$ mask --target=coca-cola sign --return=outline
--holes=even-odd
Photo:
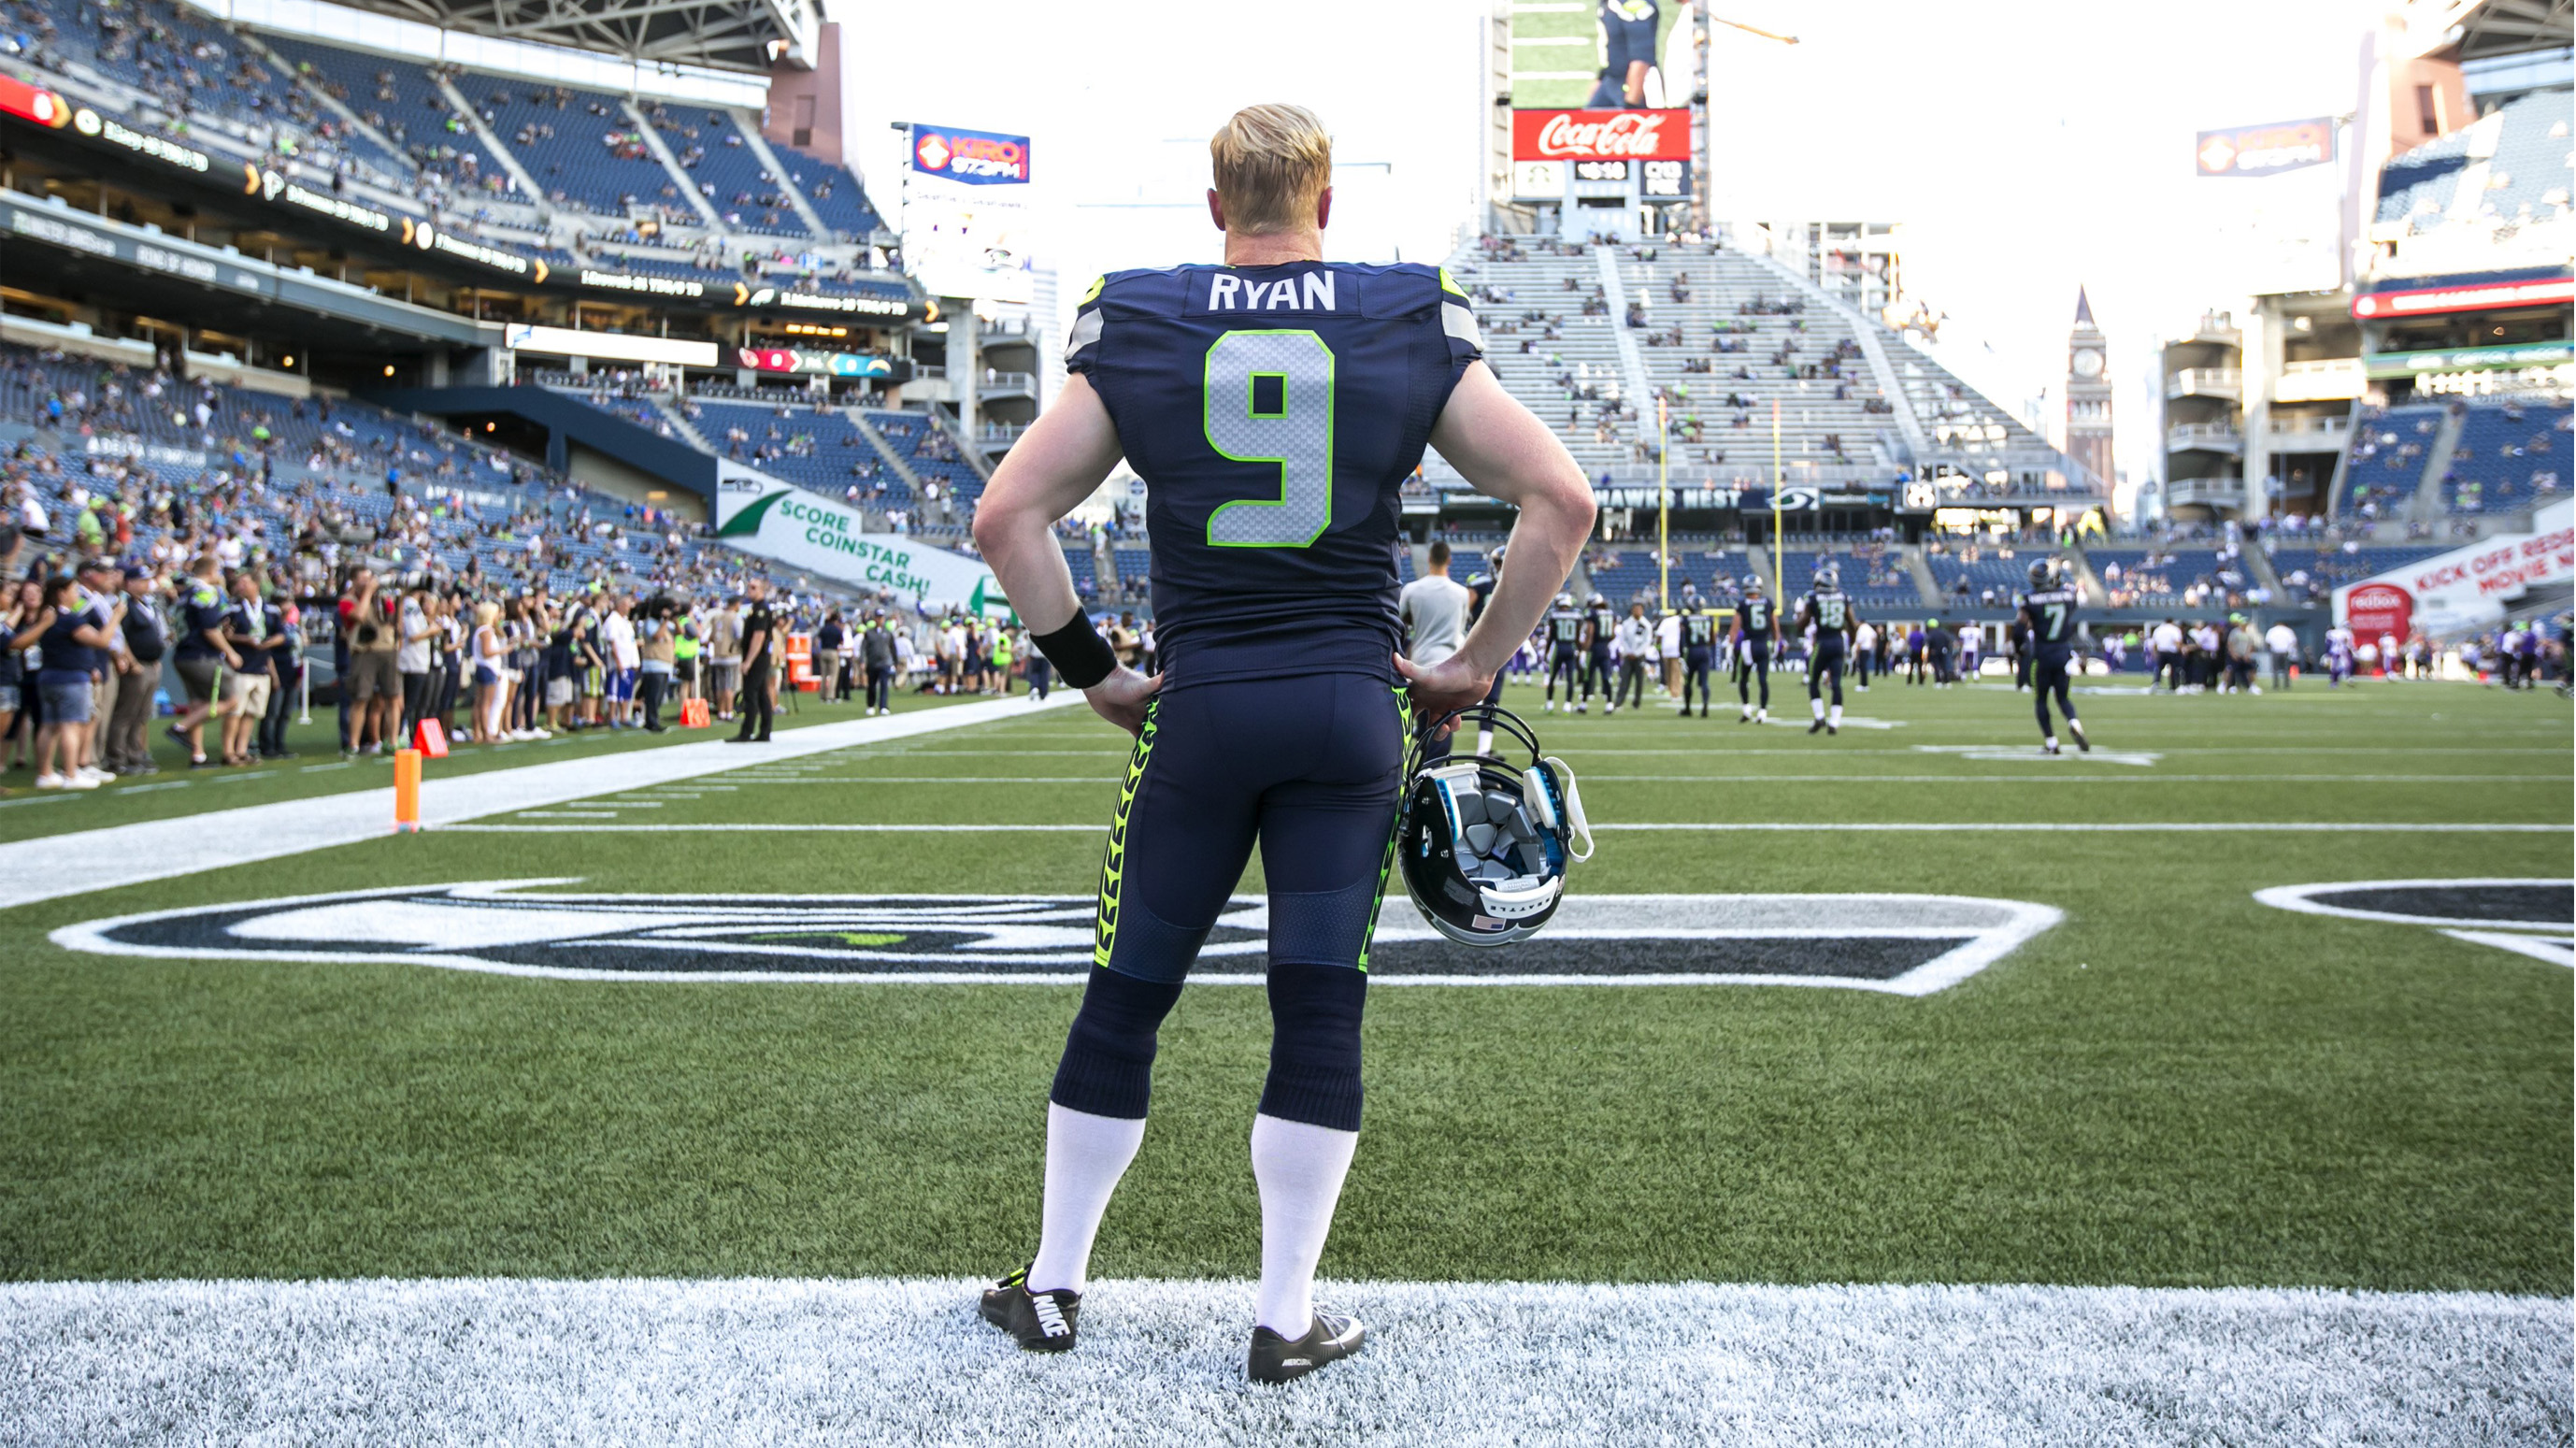
[[[1524,109],[1514,111],[1513,160],[1690,160],[1689,114],[1684,110],[1592,110]]]

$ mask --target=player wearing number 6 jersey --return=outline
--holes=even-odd
[[[1480,337],[1468,299],[1435,268],[1322,263],[1321,230],[1330,214],[1330,143],[1315,116],[1290,106],[1240,111],[1212,141],[1211,215],[1226,234],[1224,263],[1115,273],[1092,285],[1069,330],[1066,387],[999,467],[975,514],[975,539],[1040,648],[1098,712],[1137,736],[1104,856],[1089,978],[1050,1092],[1040,1245],[1032,1261],[983,1296],[983,1314],[1028,1349],[1072,1347],[1092,1242],[1111,1195],[1143,1137],[1158,1028],[1258,843],[1268,886],[1268,992],[1275,1032],[1250,1149],[1262,1210],[1262,1259],[1247,1370],[1258,1381],[1287,1381],[1358,1349],[1360,1324],[1314,1307],[1310,1287],[1360,1125],[1360,1024],[1371,938],[1392,852],[1408,720],[1477,705],[1572,568],[1595,512],[1585,477],[1548,428],[1508,396],[1480,361]],[[1396,659],[1400,490],[1428,443],[1475,487],[1520,509],[1506,568],[1458,652],[1425,668]],[[1081,611],[1052,525],[1094,492],[1122,454],[1147,483],[1151,576],[1164,672],[1150,681],[1118,665]]]

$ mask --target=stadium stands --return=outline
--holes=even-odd
[[[2207,549],[2116,548],[2088,546],[2083,552],[2105,584],[2111,607],[2195,607],[2239,604],[2248,581],[2241,565]]]
[[[2507,103],[2465,128],[2424,144],[2390,160],[2381,171],[2377,220],[2386,225],[2402,224],[2418,236],[2456,222],[2487,225],[2563,218],[2570,205],[2567,172],[2566,92],[2542,90]],[[2482,188],[2469,204],[2462,205],[2457,192],[2464,180]]]
[[[2569,487],[2570,406],[2562,401],[2502,399],[2457,404],[2462,416],[2461,432],[2440,482],[2443,507],[2453,513],[2503,512],[2527,508]]]
[[[764,170],[743,138],[741,116],[724,110],[657,102],[645,108],[648,120],[661,132],[676,161],[732,229],[808,240],[812,237],[775,179]]]
[[[1926,561],[1933,574],[1943,607],[2011,608],[2014,596],[2029,586],[2028,571],[2032,563],[2054,556],[2053,550],[1998,548],[1971,548],[1959,551],[1926,551]]]
[[[2414,499],[2445,411],[2439,404],[2417,404],[2381,410],[2365,408],[2359,413],[2344,485],[2336,511],[2339,515],[2364,518],[2392,516]]]
[[[1904,570],[1900,556],[1892,548],[1868,552],[1816,552],[1785,548],[1780,553],[1784,609],[1794,608],[1795,599],[1810,589],[1816,569],[1829,561],[1836,565],[1841,587],[1864,614],[1888,610],[1907,615],[1926,607],[1920,593]]]

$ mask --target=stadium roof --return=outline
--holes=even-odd
[[[663,62],[767,74],[778,59],[811,64],[818,30],[817,0],[348,0],[359,7],[452,30],[570,47],[642,62]]]
[[[2456,36],[2456,58],[2463,61],[2568,48],[2576,36],[2576,21],[2571,21],[2571,7],[2576,0],[2449,0],[2440,7],[2439,32]]]

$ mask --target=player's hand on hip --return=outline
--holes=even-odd
[[[1134,736],[1140,736],[1148,705],[1163,683],[1162,675],[1147,677],[1122,664],[1098,684],[1083,692],[1087,702],[1098,715]]]
[[[1463,652],[1430,666],[1418,665],[1397,655],[1394,661],[1398,674],[1407,682],[1410,701],[1417,719],[1432,720],[1481,703],[1492,687],[1493,673],[1477,673],[1471,662]],[[1454,728],[1453,722],[1437,731],[1444,736]]]

